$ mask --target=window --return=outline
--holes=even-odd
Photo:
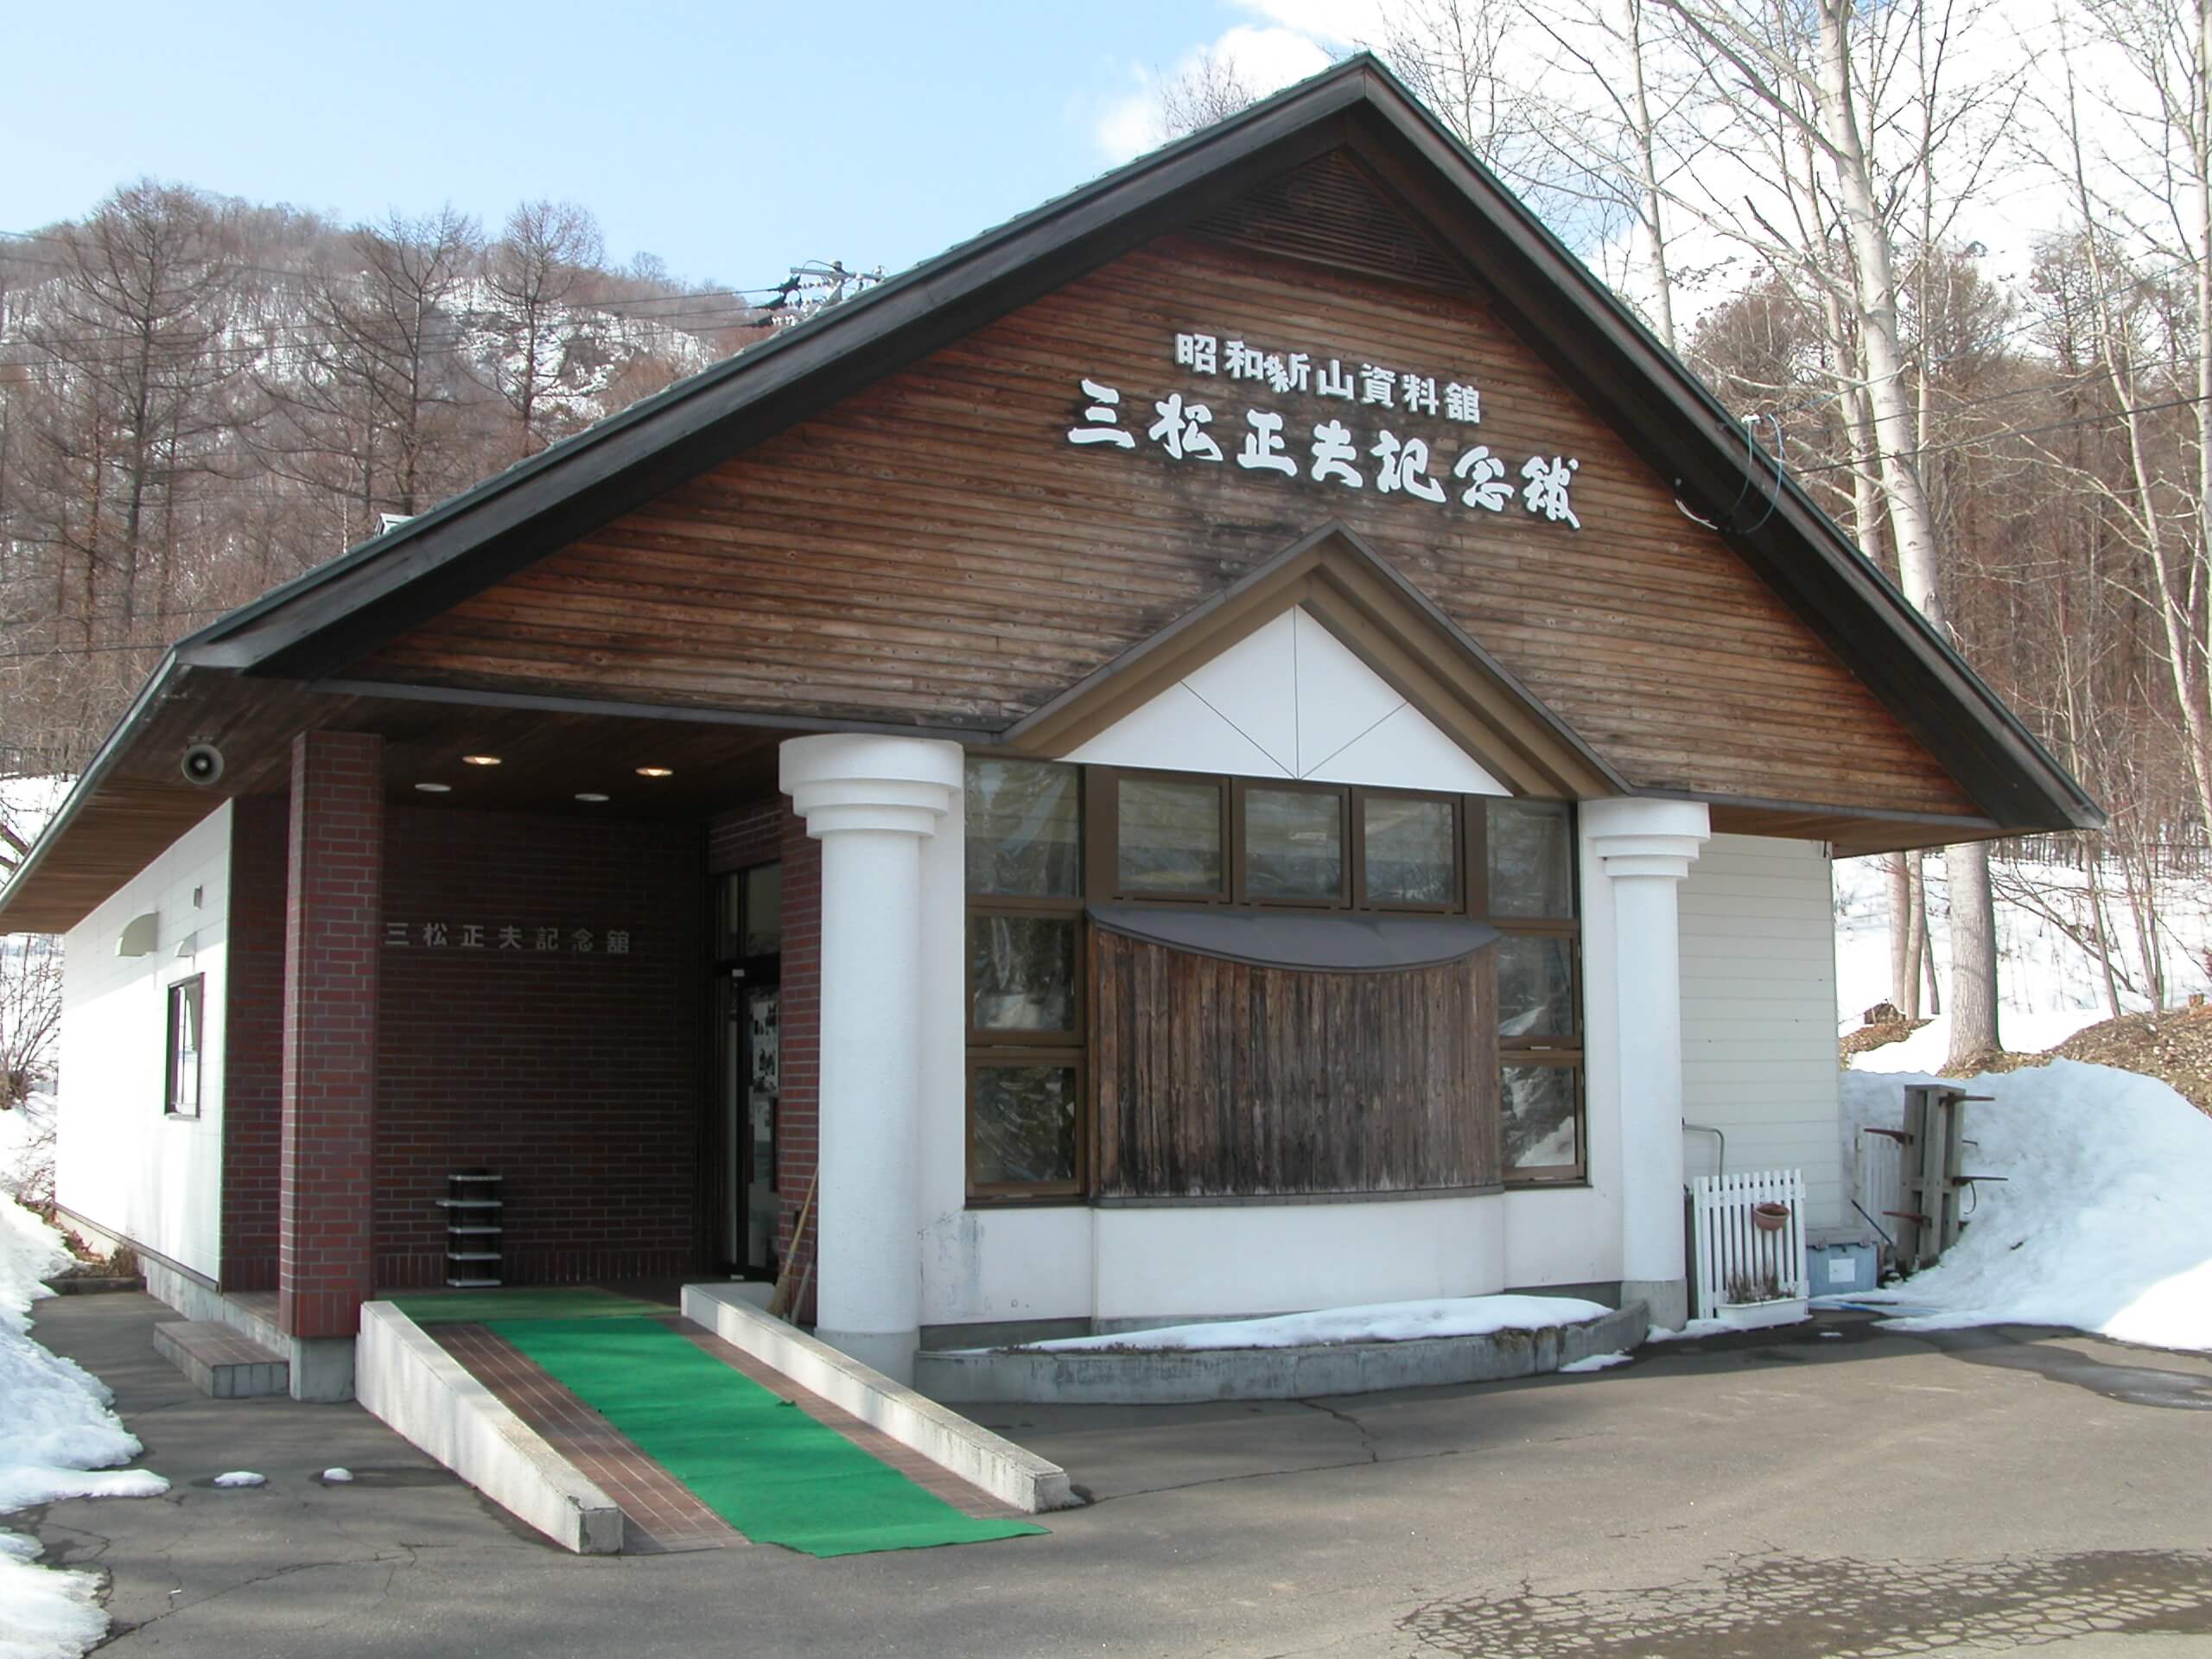
[[[168,996],[165,1079],[165,1113],[176,1117],[198,1117],[200,1108],[200,1053],[202,1039],[203,977],[197,976],[169,986]]]
[[[1481,868],[1485,918],[1503,934],[1497,948],[1504,1174],[1511,1185],[1580,1181],[1586,1177],[1580,973],[1580,931],[1576,893],[1573,810],[1563,803],[1492,799],[1484,804]]]
[[[968,1164],[969,1195],[1005,1199],[1065,1198],[1081,1194],[1085,1177],[1084,1036],[1082,960],[1084,874],[1080,773],[1070,765],[971,756],[965,780],[969,1065]],[[1165,791],[1136,803],[1153,834],[1141,879],[1167,883],[1192,880],[1203,860],[1193,857],[1186,832],[1203,817]]]
[[[781,947],[781,865],[772,861],[716,877],[718,889],[713,959],[718,963],[738,963],[746,960],[779,955]]]
[[[1300,782],[1133,772],[1102,767],[1087,769],[1091,897],[1104,899],[1310,908],[1453,912],[1466,911],[1459,797]]]
[[[1567,804],[1176,772],[1154,772],[976,755],[965,768],[969,1190],[971,1200],[1062,1200],[1083,1197],[1091,1174],[1085,901],[1469,916],[1496,926],[1504,1179],[1514,1185],[1579,1182],[1586,1177],[1580,971],[1573,809]]]

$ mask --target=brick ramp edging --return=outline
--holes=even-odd
[[[397,1307],[388,1302],[364,1303],[356,1344],[355,1384],[358,1403],[478,1490],[565,1548],[582,1554],[617,1554],[622,1549],[626,1522],[619,1506]]]
[[[1647,1307],[1633,1300],[1623,1307],[1575,1324],[1465,1336],[1292,1347],[1136,1351],[986,1350],[921,1353],[916,1362],[918,1382],[946,1398],[989,1403],[1182,1404],[1221,1401],[1315,1398],[1517,1378],[1548,1372],[1596,1355],[1631,1350],[1644,1342],[1650,1324]]]
[[[734,1286],[700,1284],[683,1287],[682,1312],[686,1318],[962,1479],[1026,1513],[1039,1513],[1077,1505],[1065,1471],[756,1307]]]

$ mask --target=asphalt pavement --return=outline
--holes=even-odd
[[[1331,1400],[1168,1408],[978,1407],[979,1419],[1067,1467],[1091,1504],[1047,1518],[1051,1536],[819,1561],[766,1547],[643,1557],[578,1559],[543,1541],[355,1407],[206,1400],[150,1352],[150,1325],[168,1313],[146,1296],[95,1296],[37,1304],[37,1338],[103,1376],[171,1493],[160,1500],[70,1500],[22,1517],[57,1560],[107,1572],[115,1655],[304,1656],[1052,1655],[1458,1655],[1796,1658],[2017,1649],[2147,1659],[2212,1650],[2212,1362],[2054,1332],[2004,1329],[1908,1337],[1847,1313],[1784,1331],[1644,1348],[1633,1363],[1592,1374]],[[269,1477],[260,1489],[215,1489],[212,1477],[241,1468]],[[318,1480],[331,1465],[353,1471],[349,1485]]]

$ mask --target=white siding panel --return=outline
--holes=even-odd
[[[1835,977],[1830,862],[1820,843],[1716,835],[1694,866],[1680,893],[1685,1116],[1726,1133],[1728,1171],[1802,1168],[1808,1184],[1808,1225],[1815,1233],[1845,1226],[1847,1190],[1837,1130],[1839,1073],[1835,1045]],[[1690,1132],[1686,1138],[1686,1170],[1690,1176],[1718,1172],[1718,1149],[1713,1135]]]
[[[227,803],[173,844],[66,936],[56,1179],[59,1203],[96,1224],[211,1278],[219,1277],[229,866],[232,812]],[[175,1119],[164,1115],[168,988],[195,974],[204,976],[200,1116]],[[149,912],[157,917],[155,949],[147,956],[118,957],[116,943],[132,918]]]

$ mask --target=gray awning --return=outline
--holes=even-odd
[[[1089,914],[1099,925],[1132,938],[1194,953],[1258,965],[1341,972],[1394,971],[1456,962],[1491,944],[1499,936],[1497,929],[1463,917],[1239,910],[1211,906],[1178,906],[1112,904],[1090,906]]]

